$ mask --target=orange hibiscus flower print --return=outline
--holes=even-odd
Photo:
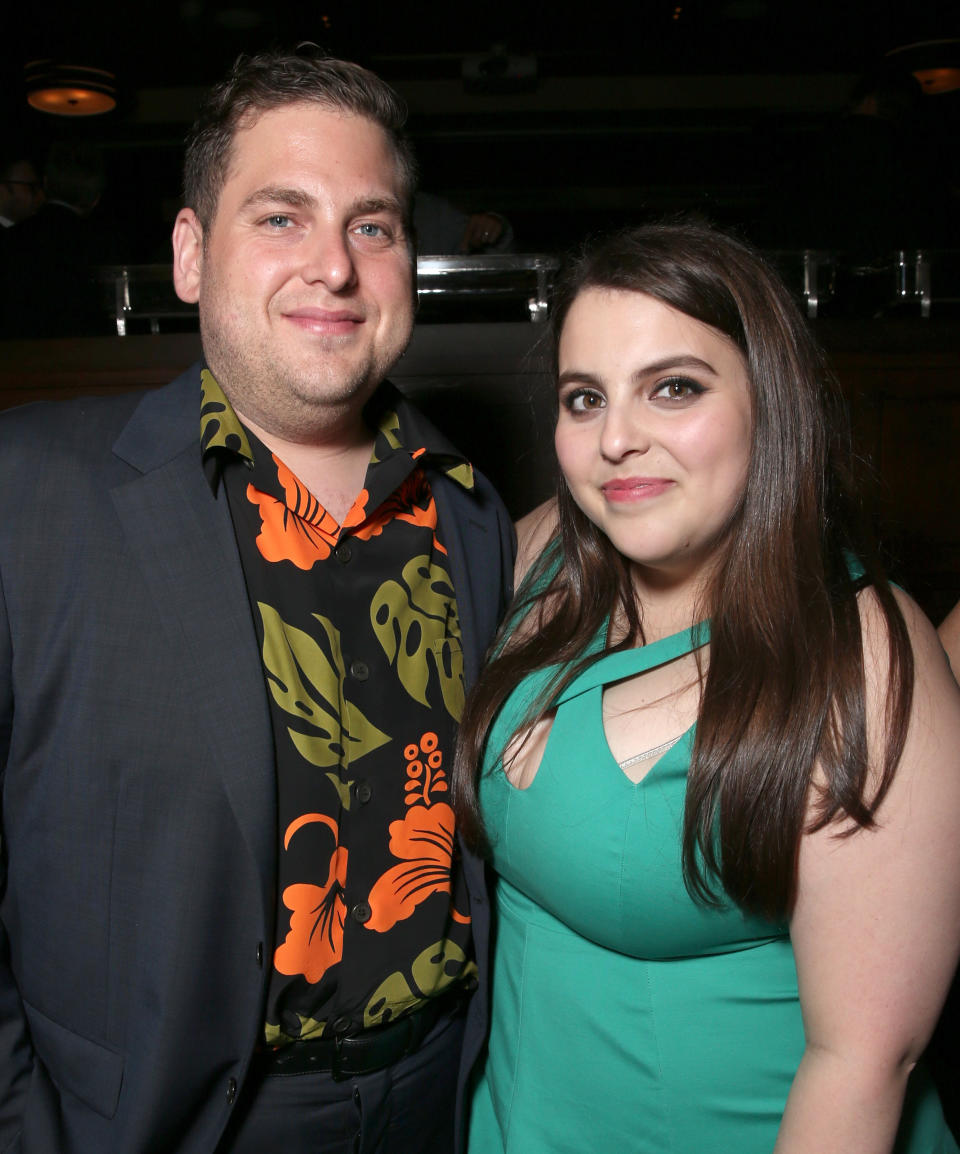
[[[451,891],[451,864],[454,842],[454,812],[447,803],[437,803],[429,807],[415,806],[408,810],[403,819],[390,823],[390,852],[402,861],[386,871],[372,887],[368,900],[373,916],[364,924],[367,929],[386,932],[398,922],[411,916],[419,904],[434,893]]]
[[[343,895],[345,890],[347,866],[347,849],[338,845],[331,857],[327,880],[323,886],[305,883],[288,886],[282,894],[283,904],[291,911],[290,928],[283,943],[275,952],[274,965],[278,972],[289,976],[302,974],[311,985],[319,982],[326,972],[342,958],[346,906]],[[288,848],[292,836],[307,823],[320,822],[328,826],[337,839],[338,827],[332,819],[322,814],[306,814],[290,824],[284,837],[284,849]]]
[[[284,490],[286,500],[282,501],[249,485],[247,489],[247,499],[260,508],[261,530],[257,538],[257,546],[262,556],[269,562],[289,561],[302,570],[309,570],[314,564],[327,558],[338,539],[343,528],[351,527],[363,521],[368,493],[362,490],[341,527],[295,475],[274,455],[279,480]]]
[[[387,524],[394,519],[416,525],[423,525],[435,531],[437,526],[437,512],[435,502],[424,474],[419,468],[414,470],[389,498],[385,500],[355,532],[353,536],[365,540],[380,535]],[[447,552],[434,538],[435,544],[441,553]]]

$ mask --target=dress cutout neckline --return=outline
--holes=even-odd
[[[578,676],[553,702],[551,707],[555,713],[535,770],[527,785],[517,785],[510,778],[501,762],[500,771],[509,790],[516,794],[527,794],[536,789],[551,752],[558,724],[563,727],[560,715],[562,706],[578,697],[595,694],[596,698],[589,711],[589,726],[596,729],[599,744],[621,781],[632,790],[640,788],[654,773],[670,750],[666,749],[642,777],[634,782],[622,768],[607,743],[602,716],[602,697],[604,686],[667,663],[709,643],[709,621],[702,621],[690,627],[642,646],[603,654]],[[674,746],[683,748],[696,726],[696,721],[676,738]]]
[[[710,642],[710,622],[706,620],[642,646],[605,653],[595,661],[585,670],[563,691],[554,704],[558,707],[565,702],[592,689],[642,673],[702,647]]]

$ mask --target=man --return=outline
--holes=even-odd
[[[22,224],[35,214],[43,202],[43,187],[34,162],[12,143],[0,147],[0,336],[20,336],[16,326],[21,314],[13,315],[17,308],[19,281],[22,269],[18,242]]]
[[[97,276],[97,266],[113,262],[102,231],[91,215],[98,204],[104,187],[103,161],[98,150],[85,144],[56,142],[50,148],[45,169],[45,199],[38,211],[14,229],[8,230],[0,312],[0,334],[22,340],[108,334],[113,327],[108,318]],[[110,223],[108,244],[116,230],[115,222]]]
[[[33,215],[44,201],[42,184],[33,161],[13,149],[0,159],[0,228],[7,230]]]
[[[0,712],[5,888],[0,906],[7,970],[0,986],[0,1148],[42,1154],[444,1151],[453,1148],[453,1099],[481,1043],[485,1010],[479,995],[462,1011],[484,961],[487,926],[480,861],[456,851],[445,779],[464,685],[476,672],[506,599],[512,548],[508,518],[489,486],[383,379],[411,335],[413,263],[407,228],[413,171],[395,95],[369,72],[341,61],[269,55],[240,62],[206,102],[187,148],[185,207],[174,226],[174,280],[181,298],[199,303],[205,363],[151,395],[26,408],[0,420],[0,471],[9,505],[0,525]]]

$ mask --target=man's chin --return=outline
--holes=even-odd
[[[282,365],[278,365],[276,374],[277,386],[309,402],[322,402],[344,403],[374,387],[381,377],[376,366],[343,361],[334,357],[323,357],[309,365],[290,366],[285,372]]]

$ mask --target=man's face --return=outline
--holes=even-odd
[[[238,412],[265,430],[293,441],[308,442],[331,426],[359,418],[362,406],[407,345],[413,324],[412,262],[403,225],[402,187],[393,150],[384,131],[371,120],[304,102],[269,111],[235,133],[227,177],[205,236],[192,210],[181,211],[174,230],[175,284],[181,299],[199,302],[202,342],[209,366]]]
[[[10,166],[0,181],[0,214],[9,220],[17,223],[30,217],[36,212],[43,200],[42,185],[38,173],[30,161],[18,161]]]

